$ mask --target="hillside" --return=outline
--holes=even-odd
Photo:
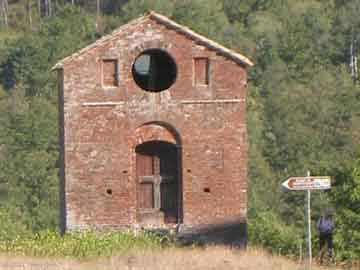
[[[308,169],[314,175],[331,175],[337,180],[331,191],[313,193],[313,222],[325,209],[332,208],[336,219],[335,244],[338,260],[360,260],[360,254],[360,205],[360,92],[357,60],[359,56],[360,24],[360,2],[356,0],[202,0],[184,1],[180,0],[78,1],[53,0],[37,1],[0,0],[0,218],[0,241],[48,229],[56,231],[58,224],[58,203],[57,88],[55,74],[50,71],[54,63],[131,19],[139,16],[149,9],[153,9],[221,43],[250,57],[256,64],[249,72],[248,125],[250,145],[249,181],[250,185],[249,212],[249,231],[252,243],[263,245],[276,252],[280,249],[285,253],[294,254],[300,245],[304,245],[303,235],[304,219],[304,194],[300,192],[294,193],[285,193],[280,190],[280,185],[287,177],[305,175]],[[314,253],[317,248],[316,236],[314,232]]]

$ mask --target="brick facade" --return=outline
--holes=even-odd
[[[62,162],[61,187],[63,229],[68,230],[90,228],[114,228],[144,226],[169,226],[154,211],[149,214],[157,217],[143,220],[139,213],[139,181],[137,175],[136,147],[146,142],[159,141],[176,146],[178,170],[176,174],[178,183],[177,218],[176,225],[185,228],[200,228],[220,224],[229,224],[246,221],[247,197],[247,156],[246,105],[247,75],[245,67],[252,63],[244,57],[239,59],[238,55],[204,38],[158,14],[152,13],[121,27],[113,33],[64,60],[55,67],[58,71],[60,108],[60,141]],[[134,81],[132,67],[136,57],[147,49],[160,49],[167,52],[175,61],[177,70],[176,81],[169,89],[155,93],[142,90]],[[204,66],[208,74],[201,73]]]

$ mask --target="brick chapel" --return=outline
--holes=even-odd
[[[254,65],[249,59],[155,12],[149,13],[123,26],[56,64],[59,87],[61,182],[61,216],[62,230],[141,228],[176,228],[178,232],[194,231],[224,225],[246,223],[247,201],[247,165],[248,151],[246,120],[247,67]]]

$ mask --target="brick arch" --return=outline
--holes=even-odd
[[[161,50],[169,54],[174,60],[176,63],[176,59],[175,58],[170,51],[170,44],[165,42],[162,40],[147,40],[149,41],[145,41],[139,45],[133,48],[130,52],[130,62],[133,64],[138,56],[145,51],[153,49],[156,49]]]
[[[151,122],[142,125],[135,129],[135,145],[139,145],[145,142],[150,141],[163,141],[171,143],[180,146],[181,144],[180,136],[176,130],[170,125],[166,123],[158,122]]]
[[[132,169],[134,173],[134,181],[136,182],[137,222],[145,226],[153,224],[152,222],[164,224],[179,224],[183,223],[183,194],[182,171],[182,149],[180,136],[176,129],[169,124],[164,122],[155,121],[149,122],[139,126],[135,129],[135,134],[133,137],[133,150]],[[154,175],[148,175],[143,178],[141,173],[146,167],[145,172],[149,167],[149,161],[154,164],[150,154],[142,151],[154,151],[154,148],[157,154],[155,155],[160,162],[157,164],[162,164],[163,157],[166,162],[164,168],[164,175],[160,165],[157,172],[153,171]],[[146,205],[146,199],[150,197],[152,193],[155,213],[149,220],[147,212],[142,212],[142,206]],[[157,208],[163,204],[163,197],[166,201],[176,200],[169,204],[164,204],[175,206],[170,208],[164,207],[168,210]],[[145,188],[150,182],[153,186],[153,193]],[[147,150],[144,149],[139,151],[138,147],[147,146]],[[164,147],[167,143],[169,148],[166,151]],[[168,179],[177,179],[173,183]],[[149,145],[152,145],[153,150],[149,150]],[[167,174],[173,170],[173,174]],[[163,194],[173,194],[170,196]],[[171,157],[176,159],[169,158],[169,153]],[[173,196],[175,191],[176,197]],[[176,164],[175,166],[170,166]]]
[[[132,51],[132,52],[134,55],[134,57],[136,57],[144,51],[152,49],[158,49],[163,50],[168,52],[168,50],[169,44],[166,43],[162,40],[148,40],[150,41],[146,41],[139,45],[135,47]]]

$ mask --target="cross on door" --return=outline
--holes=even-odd
[[[138,174],[140,185],[141,190],[140,195],[140,208],[153,208],[160,211],[161,205],[161,187],[162,179],[161,172],[160,159],[158,156],[154,156],[138,154],[137,162],[138,164]]]
[[[154,204],[153,208],[157,210],[160,210],[162,206],[162,195],[161,188],[162,184],[165,184],[170,183],[174,180],[172,176],[162,176],[161,173],[161,159],[157,156],[153,156],[152,159],[153,174],[152,176],[142,177],[140,179],[140,183],[145,183],[152,184],[153,186],[153,204]]]

